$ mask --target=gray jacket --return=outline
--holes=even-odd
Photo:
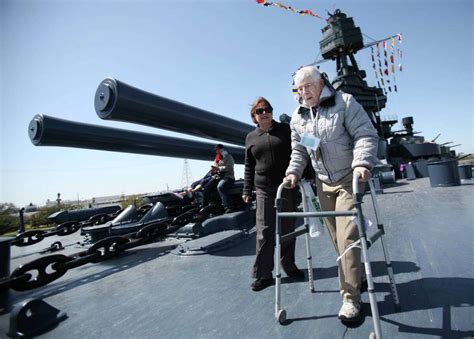
[[[309,107],[301,105],[293,113],[290,125],[292,133],[292,151],[291,160],[285,175],[293,174],[300,178],[310,158],[312,165],[318,175],[319,179],[327,183],[336,183],[352,172],[353,168],[361,166],[370,169],[378,162],[377,154],[378,140],[377,132],[364,109],[350,94],[335,92],[326,85],[321,94],[320,107],[312,109],[315,114],[314,124]],[[320,139],[319,146],[315,152],[299,143],[304,133],[310,133]]]
[[[219,164],[218,169],[219,167],[219,171],[222,175],[222,179],[227,178],[231,178],[235,180],[234,173],[234,160],[233,156],[226,151],[223,151],[222,155],[223,159]]]

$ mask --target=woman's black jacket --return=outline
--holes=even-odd
[[[271,129],[267,132],[258,127],[247,135],[245,144],[246,148],[245,159],[244,184],[243,194],[250,196],[254,187],[278,187],[282,182],[290,160],[291,152],[291,136],[290,125],[283,123],[279,123],[273,120]]]

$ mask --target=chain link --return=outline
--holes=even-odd
[[[155,222],[148,224],[140,229],[135,235],[136,238],[144,238],[148,239],[153,238],[153,237],[161,232],[166,231],[168,223],[167,221],[163,221],[159,222]]]
[[[16,277],[21,276],[31,271],[37,271],[37,276],[35,277],[30,273],[30,278],[26,281],[18,281],[11,285],[14,290],[21,291],[29,290],[38,287],[43,286],[57,279],[65,274],[68,270],[60,269],[55,269],[54,265],[58,263],[64,263],[73,259],[69,257],[61,254],[54,254],[34,260],[28,263],[21,265],[13,271],[10,277]],[[46,271],[49,267],[52,272]]]
[[[25,274],[14,277],[8,277],[0,279],[0,291],[5,290],[11,288],[17,283],[22,283],[24,282],[29,281],[32,276],[32,275],[27,273]]]
[[[124,237],[118,236],[113,236],[100,240],[95,243],[87,250],[87,254],[93,254],[97,252],[101,254],[99,258],[98,258],[91,262],[96,263],[107,259],[116,256],[124,251],[124,248],[119,245],[128,243],[130,240]]]
[[[60,270],[62,269],[67,270],[82,266],[86,264],[94,262],[94,260],[96,260],[101,257],[101,253],[99,252],[94,252],[96,253],[89,254],[87,255],[74,257],[72,260],[64,263],[58,263],[54,265],[54,268]]]
[[[47,231],[39,230],[32,230],[28,231],[18,234],[11,244],[16,246],[21,247],[32,245],[37,243],[43,240],[44,238],[56,235],[61,236],[65,236],[74,233],[81,228],[81,224],[78,222],[65,222],[52,229]]]
[[[72,234],[79,230],[81,227],[81,223],[74,221],[70,222],[66,222],[57,226],[55,230],[60,232],[58,233],[57,234],[57,235],[62,236],[64,236]]]
[[[28,246],[39,242],[43,240],[47,232],[40,230],[31,230],[19,234],[11,243],[11,244],[19,247]]]
[[[11,273],[10,277],[0,279],[0,291],[6,290],[10,288],[19,291],[24,291],[47,285],[51,282],[63,276],[68,270],[85,265],[89,263],[97,263],[116,256],[131,248],[143,245],[162,235],[166,232],[167,226],[166,221],[148,224],[140,229],[139,231],[122,236],[113,236],[100,240],[95,243],[87,250],[76,253],[69,256],[58,254],[46,256],[21,265]],[[41,241],[44,237],[46,232],[42,231],[29,231],[22,234],[30,232],[29,237],[37,242]],[[62,232],[67,232],[75,225],[71,224],[52,232],[59,235]],[[35,270],[38,274],[32,274]]]
[[[171,224],[172,225],[183,225],[192,220],[193,216],[199,212],[199,208],[193,208],[182,214],[174,218]]]

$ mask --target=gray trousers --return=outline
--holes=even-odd
[[[277,187],[271,187],[267,188],[256,188],[256,258],[253,267],[253,278],[260,279],[272,278],[272,273],[274,265],[275,231],[276,217],[275,200],[277,191]],[[295,263],[295,243],[296,239],[291,240],[281,244],[281,261],[283,269],[286,272],[297,270]],[[283,201],[283,210],[290,212],[295,211],[295,189],[291,190],[283,189],[282,195]],[[282,218],[281,229],[282,235],[294,231],[295,227],[295,218]]]

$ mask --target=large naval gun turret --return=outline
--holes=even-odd
[[[441,149],[440,145],[434,142],[427,142],[423,136],[415,135],[421,133],[413,131],[413,125],[414,121],[413,117],[410,116],[402,118],[403,130],[393,131],[388,130],[387,138],[391,138],[391,141],[388,147],[388,153],[391,158],[399,158],[404,161],[414,160],[424,158],[436,157],[441,156]]]

